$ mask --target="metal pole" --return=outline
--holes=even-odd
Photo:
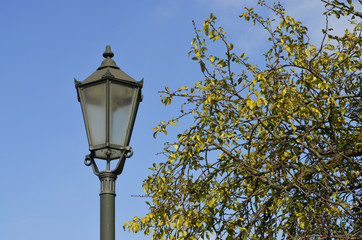
[[[99,173],[99,178],[101,183],[100,200],[100,240],[115,240],[115,195],[116,197],[115,190],[115,182],[117,178],[117,175],[111,172],[104,171],[104,172]]]

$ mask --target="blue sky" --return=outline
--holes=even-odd
[[[77,101],[73,78],[82,81],[96,70],[103,59],[102,54],[106,45],[111,45],[117,65],[136,80],[145,79],[143,91],[144,99],[140,106],[131,142],[135,155],[127,161],[123,174],[118,177],[116,189],[116,239],[151,239],[140,234],[136,235],[122,230],[123,223],[136,215],[141,216],[146,212],[145,199],[130,196],[143,194],[142,181],[151,172],[147,169],[160,158],[154,154],[161,151],[166,137],[152,138],[153,128],[160,120],[167,120],[177,110],[171,107],[165,108],[160,102],[159,93],[166,85],[173,89],[183,85],[189,85],[202,79],[198,64],[187,57],[193,35],[192,19],[202,26],[202,21],[212,12],[220,18],[220,22],[229,32],[236,48],[247,52],[257,60],[258,49],[265,43],[262,32],[252,31],[250,26],[242,23],[238,18],[244,4],[253,1],[231,0],[140,0],[136,1],[114,0],[101,1],[87,0],[31,0],[13,0],[0,3],[0,60],[1,72],[0,105],[2,114],[0,121],[1,142],[0,213],[0,238],[8,240],[77,239],[99,240],[99,181],[90,168],[83,164],[84,157],[88,152],[88,145],[80,107]],[[318,25],[323,20],[314,6],[318,5],[315,0],[302,0],[290,5],[290,11],[306,21]]]

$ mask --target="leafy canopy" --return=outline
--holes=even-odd
[[[362,239],[362,121],[361,13],[356,11],[352,1],[321,0],[324,4],[324,13],[326,20],[322,41],[317,45],[311,45],[308,35],[308,30],[303,24],[287,14],[281,4],[268,5],[264,0],[256,3],[274,14],[274,18],[263,18],[252,8],[248,8],[240,15],[240,19],[261,26],[268,34],[269,48],[264,52],[265,64],[252,64],[246,54],[235,51],[232,43],[228,42],[224,29],[217,26],[217,18],[212,14],[204,21],[202,31],[196,28],[190,54],[199,65],[205,77],[192,87],[183,86],[173,92],[166,88],[161,94],[163,104],[170,105],[175,98],[182,98],[184,103],[181,107],[179,115],[169,121],[162,121],[155,129],[155,133],[167,132],[167,128],[186,118],[194,123],[178,135],[174,143],[166,143],[164,153],[168,158],[152,168],[153,173],[144,181],[143,188],[150,198],[148,215],[125,223],[124,227],[135,232],[143,231],[147,235],[151,234],[153,239],[208,239],[212,237],[218,239],[329,239],[333,238]],[[349,19],[349,28],[341,35],[334,34],[328,20],[333,17]],[[209,53],[207,46],[218,42],[225,46],[225,54],[217,56]],[[361,5],[361,1],[355,3]]]

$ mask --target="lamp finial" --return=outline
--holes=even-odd
[[[111,58],[115,55],[114,54],[111,50],[111,49],[110,45],[107,45],[106,48],[105,52],[103,53],[103,57],[106,58]]]

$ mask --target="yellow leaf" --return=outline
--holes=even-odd
[[[183,221],[181,216],[180,218],[178,218],[176,225],[177,228],[180,229],[182,225]]]
[[[178,89],[181,90],[188,90],[190,88],[187,86],[182,86]]]
[[[139,231],[139,224],[138,223],[134,223],[132,226],[132,230],[135,234],[136,233]]]
[[[129,223],[131,221],[126,221],[123,226],[123,229],[126,229],[126,227]]]
[[[317,48],[313,45],[310,45],[309,50],[311,52]]]
[[[307,49],[305,49],[305,53],[309,59],[311,56],[310,51]]]
[[[305,223],[304,222],[300,222],[300,226],[303,230],[305,227]]]
[[[332,196],[334,200],[337,200],[337,195],[335,191],[333,194],[332,192]]]

